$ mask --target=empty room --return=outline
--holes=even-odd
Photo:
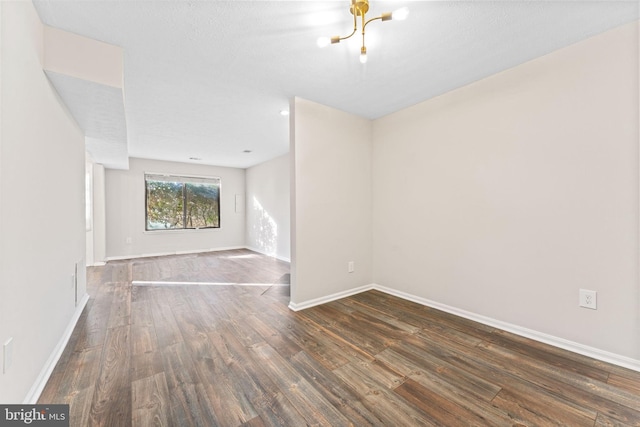
[[[17,0],[0,3],[0,425],[161,426],[640,426],[640,4],[636,1],[473,1],[337,0],[333,1]]]

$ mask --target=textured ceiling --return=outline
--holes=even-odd
[[[56,89],[85,134],[86,147],[94,159],[100,159],[100,163],[109,168],[128,169],[128,156],[127,133],[125,122],[125,114],[121,89],[112,87],[49,71],[45,71],[49,79]]]
[[[203,159],[194,162],[246,168],[289,151],[288,119],[278,114],[294,95],[372,119],[380,117],[522,63],[640,17],[638,1],[401,1],[371,1],[370,16],[403,6],[411,8],[407,21],[373,22],[367,28],[368,64],[358,63],[358,38],[322,49],[315,46],[318,36],[345,35],[352,29],[352,18],[348,11],[349,1],[219,1],[151,0],[91,1],[33,0],[43,23],[124,48],[124,107],[129,156],[188,162],[191,156]]]

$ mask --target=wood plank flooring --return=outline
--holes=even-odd
[[[39,403],[69,403],[71,426],[484,426],[640,426],[640,374],[536,342],[375,291],[368,292],[295,313],[288,309],[288,264],[245,250],[114,262],[88,271],[90,300],[62,356],[40,398]],[[159,282],[187,282],[224,283],[228,285],[167,285]],[[136,281],[156,284],[132,285]]]

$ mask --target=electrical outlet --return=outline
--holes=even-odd
[[[125,242],[127,244],[132,244],[132,237],[126,237]]]
[[[4,343],[3,348],[3,374],[7,372],[12,365],[13,357],[13,338],[11,337]]]
[[[353,273],[355,270],[355,268],[354,261],[350,261],[349,263],[348,261],[348,271],[349,273]]]
[[[597,292],[591,290],[579,289],[579,306],[582,307],[592,309],[597,309]]]

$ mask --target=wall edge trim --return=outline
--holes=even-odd
[[[232,246],[228,247],[213,248],[193,250],[184,251],[162,252],[157,253],[130,255],[106,257],[106,262],[111,261],[125,260],[132,259],[163,256],[178,255],[196,254],[201,253],[221,251],[243,249],[249,249],[245,246]]]
[[[640,361],[632,358],[585,345],[537,331],[477,314],[420,297],[376,284],[372,284],[372,289],[429,307],[490,326],[527,338],[578,354],[636,371],[640,372]]]
[[[370,290],[374,289],[374,285],[370,284],[348,290],[317,298],[300,303],[290,302],[288,307],[294,311],[299,311],[316,306],[320,305],[337,300],[360,293]]]
[[[256,252],[276,259],[287,262],[291,262],[290,258],[283,257],[276,254],[266,252],[260,249],[250,246],[246,246],[245,248],[254,252]]]
[[[31,405],[36,404],[54,369],[65,349],[70,339],[80,317],[90,298],[86,293],[79,303],[62,336],[52,352],[25,398],[23,404]]]
[[[625,368],[640,372],[640,361],[632,358],[585,345],[530,329],[484,316],[424,298],[373,283],[372,284],[359,287],[299,303],[289,302],[289,308],[293,311],[299,311],[371,290],[375,290],[445,312],[527,338],[578,354]]]

